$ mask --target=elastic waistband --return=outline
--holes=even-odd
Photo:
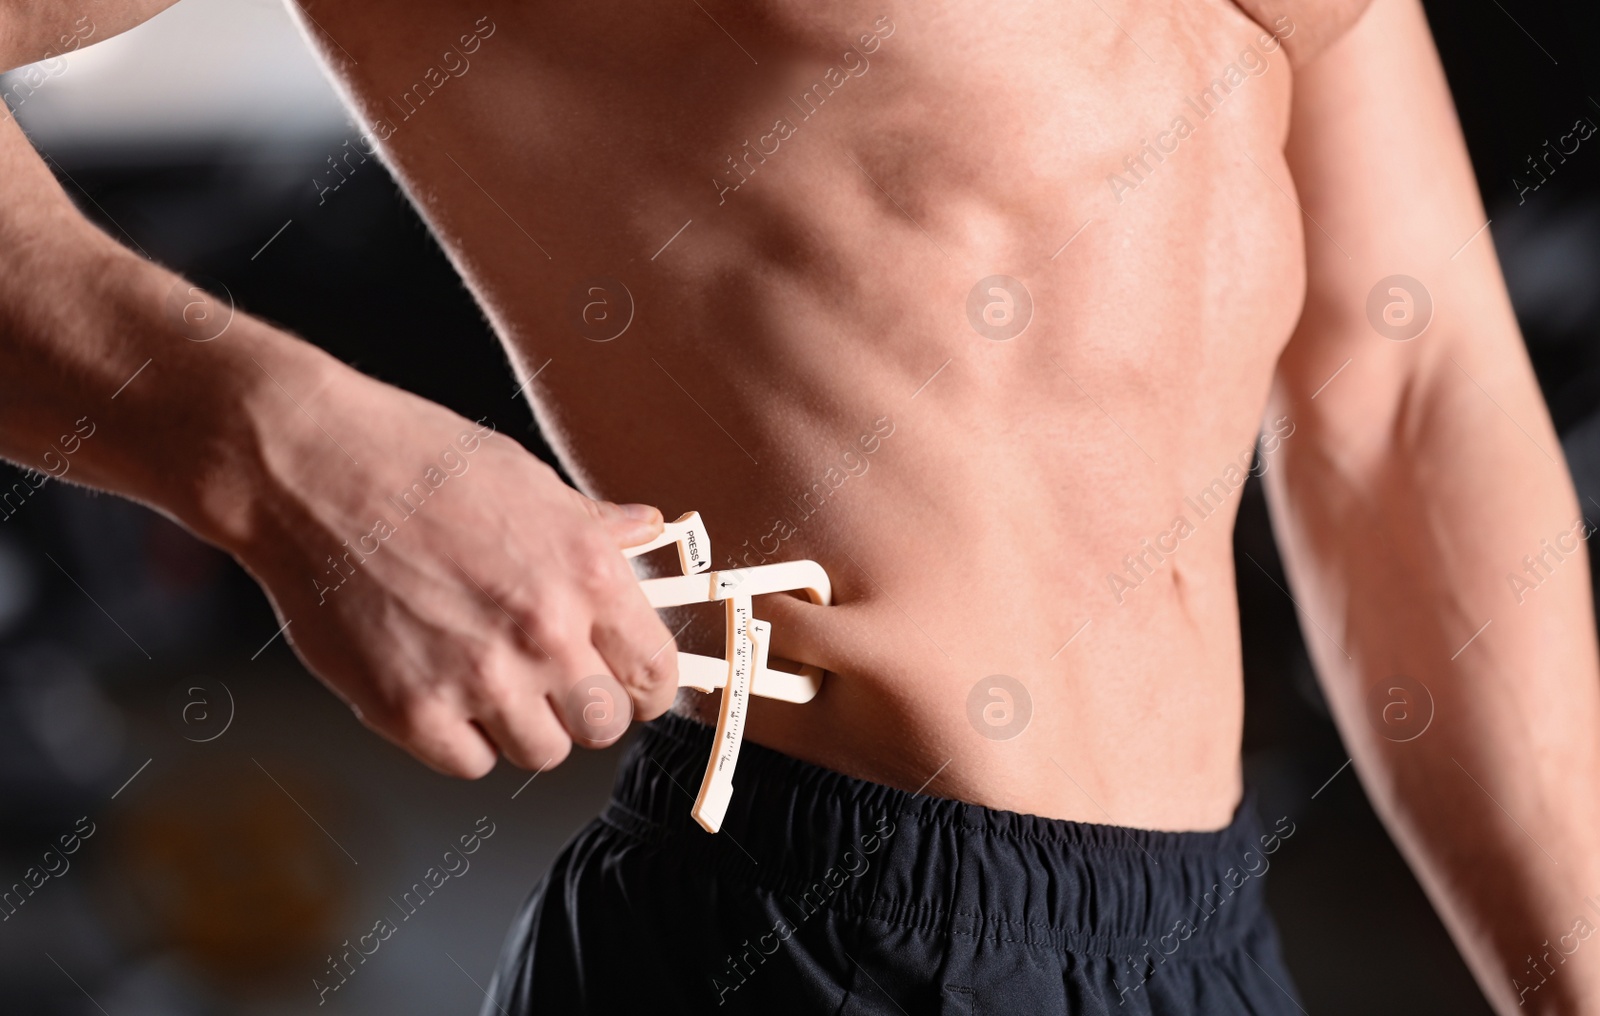
[[[1264,915],[1262,880],[1280,840],[1294,829],[1263,835],[1248,792],[1228,828],[1210,832],[1165,832],[1043,818],[914,793],[846,776],[746,741],[742,749],[732,802],[720,834],[707,834],[688,814],[711,750],[714,730],[671,713],[644,726],[625,753],[602,821],[634,839],[685,846],[726,885],[750,884],[780,894],[801,914],[822,910],[905,926],[1028,944],[1085,955],[1120,957],[1158,950],[1178,958],[1200,958],[1231,949]]]

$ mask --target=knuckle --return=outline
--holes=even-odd
[[[572,565],[572,576],[576,587],[592,601],[607,598],[616,591],[620,583],[623,558],[612,548],[597,546],[591,542],[586,542],[585,546],[578,552]]]
[[[575,502],[590,520],[597,522],[603,521],[603,515],[599,502],[577,491],[573,491]]]
[[[440,703],[425,696],[417,696],[387,708],[392,711],[388,728],[396,740],[414,755],[441,773],[456,778],[474,780],[487,775],[493,768],[495,759],[493,754],[482,749],[468,729],[458,721],[452,721]]]
[[[652,720],[663,714],[671,707],[676,695],[676,682],[658,685],[642,700],[636,716],[641,720]]]
[[[611,579],[601,567],[584,567],[575,576],[576,586],[586,602],[597,607],[606,602],[611,592]]]
[[[538,754],[539,745],[510,736],[496,739],[499,752],[513,765],[522,769],[539,769],[539,762],[547,756]]]
[[[509,670],[496,656],[487,653],[474,657],[469,663],[465,679],[470,697],[477,705],[493,707],[501,705],[510,700],[514,692],[513,683]]]
[[[652,691],[637,696],[638,702],[635,712],[636,719],[643,721],[649,721],[655,719],[667,711],[674,699],[665,687],[658,687]]]
[[[648,647],[642,638],[638,644],[640,648],[639,656],[631,665],[620,668],[617,678],[634,698],[644,700],[654,699],[663,687],[676,681],[676,648],[669,642],[664,646],[658,640]],[[661,647],[652,655],[646,655],[657,646]]]
[[[573,613],[573,598],[557,589],[539,589],[525,591],[512,612],[520,624],[534,634],[549,632],[564,626]]]
[[[573,640],[573,631],[580,618],[580,612],[575,608],[572,598],[548,589],[521,592],[514,605],[507,603],[507,610],[516,624],[508,626],[508,634],[514,643],[525,647],[530,640],[537,649],[553,655],[559,648],[564,648]]]
[[[587,623],[577,605],[568,599],[551,597],[543,605],[537,614],[529,618],[526,627],[527,634],[548,654],[560,655],[577,647],[587,640]]]
[[[598,673],[584,677],[568,688],[563,697],[562,719],[568,733],[587,748],[610,743],[626,731],[634,716],[633,694],[608,673]]]
[[[412,744],[425,740],[433,733],[437,722],[435,710],[431,704],[420,697],[409,697],[397,702],[389,703],[382,707],[389,717],[389,726],[405,743]]]
[[[542,764],[544,768],[551,768],[564,762],[569,757],[574,744],[570,738],[563,738],[550,746],[549,752],[546,761]]]
[[[664,679],[662,672],[656,663],[652,662],[648,667],[641,667],[634,675],[619,679],[630,701],[630,719],[646,721],[656,718],[670,706],[676,691],[676,681],[669,682]]]
[[[448,775],[467,780],[477,780],[489,774],[495,766],[495,756],[486,752],[481,753],[455,753],[443,762],[442,768]]]
[[[630,698],[637,699],[651,687],[648,671],[645,661],[641,660],[634,664],[622,666],[614,666],[614,674],[618,683]]]
[[[570,755],[573,745],[572,739],[564,734],[548,734],[532,740],[522,751],[523,759],[512,759],[513,763],[524,769],[535,770],[545,770],[561,764]]]
[[[525,626],[537,622],[538,618],[545,612],[548,596],[541,586],[536,583],[522,583],[506,591],[502,599],[502,604],[509,615]]]
[[[664,687],[675,688],[678,677],[676,643],[669,642],[662,650],[646,660],[644,666],[646,686],[657,690]]]
[[[677,674],[678,647],[675,634],[652,610],[645,613],[645,624],[641,626],[638,636],[638,643],[651,672],[651,679],[658,682],[675,682]]]

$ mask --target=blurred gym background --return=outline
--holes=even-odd
[[[0,1011],[34,1014],[280,1014],[319,1007],[313,980],[336,985],[327,959],[386,917],[399,928],[324,999],[329,1011],[359,1014],[476,1012],[509,918],[563,841],[600,806],[616,752],[586,753],[539,779],[505,765],[474,784],[439,778],[368,732],[295,662],[260,592],[230,560],[143,507],[48,481],[18,507],[0,508],[0,889],[34,868],[49,875],[22,907],[0,905]],[[0,76],[0,92],[82,210],[114,235],[373,374],[495,425],[547,456],[496,343],[439,250],[376,159],[345,159],[358,134],[277,0],[187,0],[129,34],[67,56],[47,74]],[[1581,118],[1600,125],[1593,5],[1545,0],[1505,7],[1493,0],[1428,3],[1525,335],[1592,522],[1600,512],[1600,137],[1555,160],[1544,156]],[[1298,831],[1274,857],[1268,892],[1311,1013],[1473,1014],[1489,1012],[1409,872],[1373,816],[1315,686],[1289,600],[1259,568],[1239,567],[1248,696],[1245,766],[1267,816],[1290,815]],[[394,902],[464,835],[491,829],[479,848],[408,921]],[[1258,486],[1250,483],[1235,543],[1283,582]],[[0,465],[0,491],[39,479]],[[76,852],[44,858],[63,834],[79,836]]]

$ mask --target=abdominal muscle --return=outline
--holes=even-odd
[[[774,652],[827,669],[820,693],[806,705],[753,699],[746,736],[758,743],[856,777],[995,807],[1061,818],[1158,828],[1216,828],[1227,823],[1239,794],[1238,759],[1242,706],[1231,552],[1232,505],[1202,519],[1197,510],[1175,510],[1196,522],[1187,530],[1156,512],[1147,533],[1089,531],[1077,495],[1051,496],[1049,486],[1108,491],[1117,480],[1037,472],[966,425],[939,422],[950,400],[919,405],[926,394],[892,417],[894,433],[808,517],[790,501],[776,505],[794,530],[773,559],[815,558],[833,578],[835,606],[822,608],[780,595],[758,601],[756,614],[774,621]],[[685,650],[722,656],[720,611],[696,609],[668,619]],[[720,697],[684,690],[675,711],[714,724]],[[706,518],[760,529],[762,516],[714,503]],[[719,568],[734,565],[713,536]]]
[[[1094,9],[1023,4],[1006,15],[924,15],[886,3],[883,17],[807,4],[709,5],[716,22],[602,6],[527,14],[525,5],[488,3],[493,28],[462,71],[383,142],[383,152],[492,318],[529,390],[541,426],[579,486],[595,496],[703,514],[717,569],[811,557],[830,573],[835,605],[820,607],[784,595],[758,599],[755,614],[773,621],[773,655],[826,669],[820,694],[804,705],[754,699],[747,739],[860,779],[1048,817],[1164,829],[1218,829],[1238,803],[1242,694],[1231,541],[1234,514],[1276,358],[1296,319],[1303,286],[1299,223],[1281,154],[1290,72],[1279,50],[1183,139],[1169,129],[1193,97],[1263,33],[1221,0],[1184,7],[1133,4],[1123,23],[1145,54]],[[423,4],[386,22],[319,8],[318,21],[358,63],[344,78],[369,123],[462,20],[446,5]],[[571,308],[599,279],[604,299],[632,303],[627,331],[604,342],[582,334]],[[723,655],[721,612],[700,606],[667,617],[684,651]],[[1021,334],[985,332],[984,307],[1019,298],[990,276],[1019,280],[1033,309]],[[718,697],[682,691],[675,710],[714,723]],[[793,99],[838,64],[832,98],[814,109]]]

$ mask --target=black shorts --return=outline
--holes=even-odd
[[[1290,824],[1263,833],[1248,799],[1224,831],[1171,833],[1047,819],[915,794],[847,777],[750,743],[744,744],[722,833],[711,835],[688,814],[711,748],[712,728],[669,715],[645,726],[622,758],[611,803],[563,851],[520,911],[501,957],[482,1016],[585,1013],[1032,1014],[1297,1014],[1301,1011],[1263,900],[1262,876]]]

